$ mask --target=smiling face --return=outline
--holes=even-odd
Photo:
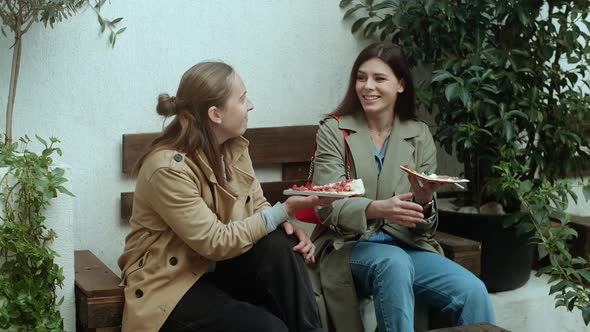
[[[355,88],[357,96],[363,109],[367,113],[378,113],[382,112],[393,111],[397,98],[398,94],[404,91],[404,82],[398,79],[391,68],[382,60],[378,58],[371,58],[362,64],[357,71]]]
[[[240,76],[236,73],[231,79],[231,92],[229,97],[223,106],[218,107],[214,106],[209,109],[209,114],[210,118],[213,123],[212,127],[217,138],[219,145],[229,139],[243,135],[247,128],[248,120],[248,112],[255,108],[247,96],[246,86]]]

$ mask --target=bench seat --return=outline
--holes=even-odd
[[[286,199],[282,194],[283,189],[290,187],[294,184],[303,184],[308,175],[311,152],[315,143],[315,137],[318,125],[310,126],[293,126],[249,129],[244,135],[250,142],[249,150],[252,161],[255,167],[277,166],[281,167],[281,180],[261,183],[265,196],[271,204]],[[77,324],[79,331],[93,331],[97,332],[118,331],[121,323],[123,306],[123,291],[119,286],[120,278],[114,273],[91,252],[86,250],[75,252]],[[481,245],[477,242],[437,231],[435,238],[441,245],[447,257],[455,261],[478,276],[480,272]],[[124,174],[130,174],[136,162],[159,133],[143,133],[141,134],[125,134],[122,138],[122,170]],[[124,221],[128,221],[132,212],[133,192],[121,193],[120,217]]]

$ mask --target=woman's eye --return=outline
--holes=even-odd
[[[362,76],[357,76],[357,81],[362,81],[360,82],[366,81],[366,77]]]

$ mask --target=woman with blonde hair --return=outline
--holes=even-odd
[[[259,183],[256,179],[248,152],[248,142],[242,135],[247,127],[248,114],[254,107],[247,96],[244,82],[231,66],[220,62],[203,62],[192,67],[182,76],[176,96],[160,94],[157,107],[158,114],[174,118],[139,161],[130,232],[126,239],[124,251],[118,262],[122,272],[125,300],[122,331],[320,331],[320,321],[304,258],[313,261],[315,248],[301,229],[285,221],[297,209],[328,203],[332,200],[293,196],[271,207],[264,197]]]

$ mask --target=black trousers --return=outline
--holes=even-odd
[[[285,234],[282,229],[277,229],[254,245],[251,250],[233,259],[217,262],[215,273],[208,273],[197,281],[183,297],[172,312],[160,331],[165,332],[183,332],[188,331],[211,332],[284,332],[322,331],[321,324],[313,290],[302,255],[291,250],[297,243],[296,239]]]

